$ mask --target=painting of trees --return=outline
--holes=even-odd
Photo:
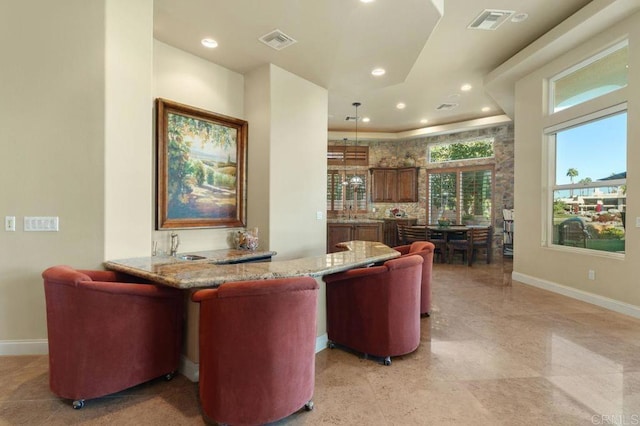
[[[223,116],[183,105],[158,99],[158,178],[159,228],[218,226],[225,226],[244,223],[244,192],[247,125],[246,121]]]

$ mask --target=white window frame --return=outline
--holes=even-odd
[[[575,189],[621,185],[626,183],[626,179],[606,181],[596,181],[586,184],[577,183],[556,185],[556,133],[583,125],[593,121],[624,112],[628,112],[627,101],[619,104],[606,108],[548,127],[543,130],[545,139],[544,149],[547,160],[547,182],[544,188],[547,188],[543,212],[543,230],[542,242],[543,246],[559,250],[563,250],[586,253],[607,257],[620,258],[624,258],[624,254],[591,249],[566,246],[555,244],[553,242],[553,216],[554,192],[558,190],[569,189]]]
[[[427,155],[429,164],[443,164],[462,161],[468,161],[488,159],[495,158],[495,137],[491,136],[485,137],[479,137],[454,141],[442,142],[429,144],[427,148]],[[472,158],[460,159],[441,161],[432,161],[431,154],[431,150],[436,147],[443,146],[458,144],[464,144],[476,142],[480,142],[481,141],[488,141],[491,143],[493,150],[493,155],[486,157],[476,157]]]
[[[616,51],[625,47],[628,47],[629,43],[628,39],[625,39],[578,63],[557,74],[548,80],[549,84],[548,110],[550,114],[556,114],[568,109],[584,103],[584,102],[574,105],[575,106],[560,109],[556,111],[555,108],[555,82],[575,72],[592,64]],[[588,102],[593,99],[598,98],[597,97],[584,101]],[[625,86],[620,89],[622,89],[628,86]]]

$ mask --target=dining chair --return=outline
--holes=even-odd
[[[404,245],[410,244],[416,241],[426,241],[426,227],[423,225],[410,225],[398,224],[398,232],[400,243]]]
[[[489,226],[487,227],[471,227],[466,232],[466,238],[462,239],[450,239],[447,243],[448,259],[451,264],[452,261],[456,252],[461,252],[463,260],[467,260],[468,266],[471,266],[478,250],[484,250],[487,264],[491,263],[492,249],[493,226]]]

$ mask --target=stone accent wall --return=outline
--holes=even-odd
[[[411,217],[417,217],[419,223],[427,223],[427,170],[432,169],[484,165],[494,165],[495,177],[493,200],[494,247],[497,254],[501,254],[502,246],[502,208],[513,209],[514,191],[514,129],[512,124],[448,134],[397,141],[360,141],[359,144],[369,146],[369,167],[389,167],[416,166],[420,167],[418,192],[420,200],[416,203],[369,203],[369,218],[384,217],[388,210],[396,207],[402,209]],[[495,158],[452,162],[444,164],[428,164],[427,146],[434,143],[455,142],[463,141],[483,137],[494,137],[494,148]],[[329,141],[330,145],[343,145],[344,141]],[[370,188],[366,189],[370,198]],[[348,144],[353,145],[352,140]]]

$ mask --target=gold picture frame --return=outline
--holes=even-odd
[[[157,215],[156,226],[158,230],[169,229],[194,228],[246,227],[246,172],[248,128],[248,121],[215,113],[164,99],[158,98],[156,102],[156,135],[157,147],[156,192]]]

